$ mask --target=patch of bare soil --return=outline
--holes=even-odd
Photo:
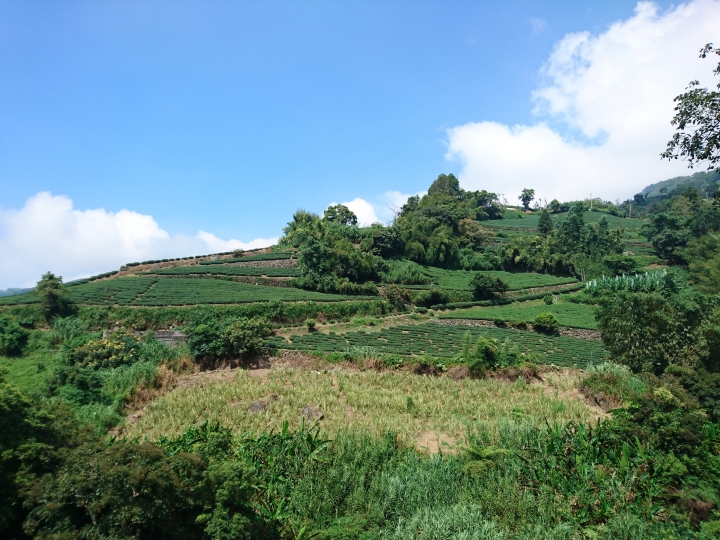
[[[460,380],[465,379],[470,377],[469,369],[465,366],[452,366],[446,371],[446,376],[454,380]]]
[[[578,374],[567,368],[552,368],[548,367],[543,373],[544,377],[545,393],[549,395],[555,395],[555,392],[560,398],[582,401],[594,412],[596,419],[603,420],[610,418],[608,410],[622,406],[617,401],[613,402],[612,406],[609,406],[609,401],[602,402],[603,406],[597,401],[589,390],[582,387],[578,387]]]
[[[527,383],[538,382],[543,382],[543,378],[535,367],[519,367],[517,368],[505,368],[487,372],[488,373],[487,378],[490,378],[511,383],[515,383],[520,377],[523,377]]]
[[[176,374],[165,365],[159,365],[156,377],[150,384],[137,388],[133,393],[126,407],[127,414],[125,424],[131,424],[135,422],[144,415],[150,402],[159,397],[171,391],[178,386],[178,380]],[[110,430],[110,435],[117,436],[121,436],[123,432],[123,424]]]
[[[435,454],[441,452],[451,454],[457,453],[456,444],[457,446],[457,440],[453,437],[444,433],[433,430],[427,430],[418,436],[415,442],[415,446],[417,450],[431,454]]]
[[[594,408],[596,407],[605,412],[622,407],[622,403],[620,402],[612,396],[606,395],[603,391],[596,392],[588,388],[580,386],[577,390],[578,395],[589,405]]]

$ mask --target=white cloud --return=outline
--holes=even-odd
[[[358,219],[358,225],[363,226],[367,226],[380,221],[376,214],[375,210],[372,204],[361,198],[356,198],[351,201],[340,203],[348,208],[355,213]],[[329,206],[333,206],[339,203],[331,202]]]
[[[545,20],[534,17],[531,17],[529,21],[532,28],[533,33],[537,34],[542,32],[546,28],[546,24]]]
[[[75,210],[71,199],[65,196],[54,196],[48,192],[41,192],[29,198],[21,209],[0,209],[0,288],[33,285],[42,273],[49,271],[63,276],[66,281],[116,269],[124,263],[150,259],[175,257],[268,246],[277,242],[277,238],[259,239],[246,243],[235,240],[224,241],[212,234],[200,230],[195,237],[180,235],[171,236],[150,216],[127,210],[109,212],[103,209]]]
[[[278,237],[266,239],[259,238],[248,242],[243,242],[235,239],[225,240],[220,239],[216,235],[200,230],[196,237],[204,242],[212,252],[225,252],[237,249],[247,250],[265,247],[276,244],[279,239]]]
[[[562,199],[583,198],[591,194],[607,199],[628,198],[650,183],[689,172],[685,163],[661,161],[659,155],[672,135],[673,98],[682,92],[691,80],[698,79],[706,85],[715,85],[710,72],[716,66],[712,61],[698,59],[699,48],[708,42],[717,41],[720,24],[720,2],[712,0],[695,0],[661,13],[654,3],[639,2],[631,19],[613,24],[606,32],[596,35],[585,32],[569,34],[559,41],[541,71],[543,82],[533,94],[538,122],[532,125],[510,126],[494,122],[469,123],[448,130],[448,159],[459,159],[464,165],[460,178],[462,186],[469,189],[485,189],[505,194],[510,202],[526,187],[535,188],[539,196]]]

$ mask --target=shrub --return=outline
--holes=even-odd
[[[76,317],[55,317],[52,322],[50,336],[53,343],[60,344],[66,341],[70,341],[76,337],[84,333],[85,329],[84,324]]]
[[[476,299],[488,299],[492,298],[497,294],[501,294],[508,290],[508,285],[500,278],[479,272],[472,278],[470,284],[474,291],[474,295]]]
[[[621,401],[636,400],[645,390],[645,383],[639,378],[633,375],[631,371],[627,366],[610,362],[605,362],[600,364],[588,366],[586,372],[588,376],[582,383],[582,386],[590,389],[596,392],[600,391]]]
[[[27,342],[27,332],[14,320],[7,316],[0,314],[0,354],[9,356],[21,354],[23,348]]]
[[[307,327],[308,331],[314,331],[316,327],[316,323],[315,319],[307,319],[305,322],[305,323]]]
[[[42,276],[33,293],[39,296],[41,309],[45,318],[49,323],[55,316],[63,316],[69,314],[72,309],[72,305],[66,297],[67,288],[62,284],[62,277],[61,277],[48,272]]]
[[[223,339],[226,345],[226,353],[235,356],[240,356],[251,353],[256,353],[260,351],[263,345],[263,339],[271,334],[270,326],[267,320],[263,318],[237,318],[229,321],[226,325],[223,334]]]
[[[382,277],[384,282],[394,284],[416,285],[425,284],[430,284],[432,281],[431,277],[424,273],[421,266],[409,260],[394,261],[389,263],[387,272],[383,273]]]
[[[112,368],[133,363],[139,359],[139,341],[131,334],[124,330],[118,330],[111,335],[109,339],[91,339],[77,347],[73,347],[75,340],[70,341],[66,349],[66,357],[69,365],[97,370]]]
[[[243,317],[231,318],[221,322],[213,318],[200,315],[198,323],[190,326],[189,331],[188,345],[190,352],[195,359],[216,360],[232,357],[239,357],[246,354],[259,352],[263,345],[263,339],[272,333],[267,319],[260,317],[247,318]]]
[[[403,308],[406,304],[410,303],[410,294],[408,290],[396,284],[391,284],[383,287],[381,296],[385,298],[396,308]]]
[[[533,327],[535,331],[548,334],[558,334],[559,322],[554,314],[549,312],[544,312],[536,316],[533,322]]]
[[[552,305],[554,302],[554,296],[550,294],[547,295],[543,297],[543,302],[547,305]]]

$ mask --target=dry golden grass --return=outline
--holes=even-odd
[[[320,422],[325,435],[331,437],[339,431],[349,428],[365,430],[372,435],[379,435],[386,431],[394,432],[403,443],[434,448],[441,444],[452,447],[452,441],[464,441],[468,427],[482,425],[494,432],[499,422],[520,420],[542,426],[545,422],[592,421],[598,417],[598,413],[570,392],[576,385],[575,375],[568,373],[549,378],[542,384],[510,383],[492,380],[453,380],[447,377],[428,377],[396,372],[359,372],[336,370],[324,373],[298,369],[272,368],[261,378],[237,369],[233,380],[216,380],[199,378],[195,386],[180,387],[150,403],[142,417],[124,428],[126,437],[155,440],[162,436],[175,436],[191,425],[209,421],[233,428],[236,433],[278,430],[286,420],[292,428],[299,426],[302,418],[301,411],[306,405],[318,405],[325,416]],[[271,394],[279,396],[262,413],[251,413],[248,404]],[[437,444],[427,442],[435,437]]]

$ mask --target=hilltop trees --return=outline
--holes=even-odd
[[[622,253],[624,247],[621,229],[610,231],[608,221],[603,217],[597,223],[587,223],[584,217],[585,207],[581,201],[572,205],[566,218],[555,227],[550,223],[551,230],[542,236],[519,237],[501,250],[502,264],[505,269],[524,270],[557,274],[572,274],[582,277],[587,277],[589,273],[613,273],[603,264],[603,257]],[[542,230],[548,231],[547,221]],[[543,220],[551,220],[548,214]]]
[[[348,207],[340,204],[328,207],[324,212],[323,220],[330,222],[336,222],[342,225],[348,225],[353,226],[357,225],[357,217],[355,213],[351,211]]]
[[[522,203],[525,210],[530,210],[529,205],[534,199],[535,194],[535,190],[526,188],[523,189],[521,194],[518,198]]]
[[[427,195],[410,197],[390,226],[376,224],[363,228],[357,227],[357,217],[344,205],[334,205],[325,210],[323,218],[303,210],[298,210],[286,228],[281,244],[299,248],[299,261],[302,277],[293,282],[301,287],[320,291],[363,294],[374,293],[371,281],[377,281],[387,269],[387,260],[404,257],[417,263],[450,268],[462,267],[471,270],[489,270],[499,266],[499,258],[483,254],[484,247],[495,234],[478,222],[502,218],[502,207],[498,204],[496,194],[485,191],[464,191],[454,175],[441,174],[431,185]]]

